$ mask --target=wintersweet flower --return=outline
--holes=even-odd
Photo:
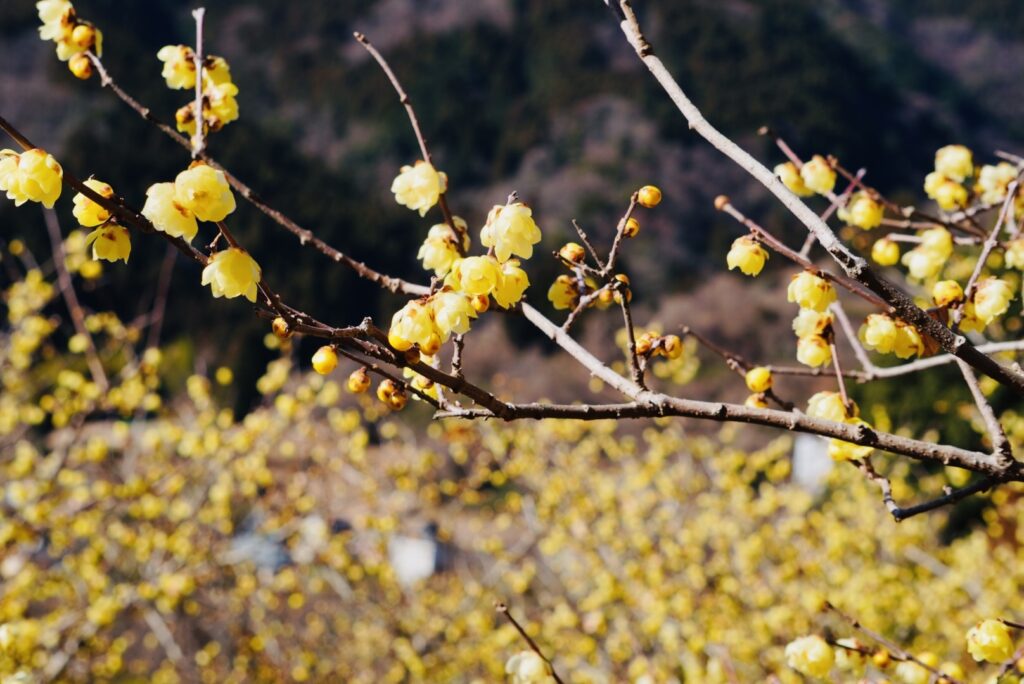
[[[438,202],[440,195],[447,190],[447,176],[442,172],[436,171],[430,163],[420,160],[412,166],[402,166],[399,174],[394,180],[391,187],[391,191],[395,196],[397,203],[419,212],[422,217]]]
[[[840,422],[846,422],[857,416],[859,412],[851,400],[849,409],[843,404],[842,397],[838,392],[822,391],[811,396],[808,401],[807,412],[809,417]]]
[[[787,298],[789,302],[795,302],[801,307],[815,310],[820,312],[825,311],[832,302],[836,301],[836,293],[832,285],[827,280],[808,271],[804,271],[793,277],[787,291]]]
[[[349,375],[346,382],[346,387],[350,393],[359,394],[366,392],[369,388],[371,384],[371,379],[368,371],[365,366],[361,366]]]
[[[500,275],[500,266],[494,258],[489,256],[473,256],[460,259],[454,263],[449,277],[454,283],[454,287],[468,295],[490,295],[497,286]]]
[[[216,83],[211,80],[205,83],[203,91],[204,95],[203,110],[204,130],[215,132],[221,130],[223,126],[238,119],[239,115],[239,109],[236,97],[239,91],[236,85],[230,82]],[[175,115],[176,127],[180,132],[194,135],[196,130],[195,101],[192,101],[180,108]]]
[[[541,241],[541,231],[532,217],[532,209],[520,202],[507,205],[495,205],[489,213],[485,225],[481,231],[481,245],[494,248],[494,254],[500,262],[506,261],[514,255],[526,259],[532,257],[533,245]]]
[[[548,663],[538,654],[531,650],[524,650],[514,655],[506,662],[505,673],[511,676],[511,684],[548,684],[555,681]]]
[[[896,320],[885,314],[869,314],[858,332],[858,338],[867,349],[876,351],[885,354],[893,353],[897,343],[898,333]]]
[[[754,239],[750,236],[742,236],[734,241],[727,255],[727,264],[730,271],[737,267],[744,275],[755,276],[760,273],[769,256],[767,251]]]
[[[828,363],[831,359],[831,351],[827,341],[823,338],[818,336],[800,337],[797,342],[797,360],[803,364],[812,367],[819,367]]]
[[[826,159],[820,155],[815,155],[811,160],[802,165],[800,172],[801,177],[806,187],[814,192],[824,195],[831,193],[834,188],[836,180],[836,173]]]
[[[258,284],[261,278],[261,269],[255,260],[245,251],[239,248],[232,247],[215,253],[202,273],[201,285],[210,285],[214,297],[234,298],[242,295],[251,302],[256,302]]]
[[[463,293],[444,290],[437,293],[430,298],[431,312],[442,341],[446,341],[451,334],[463,334],[469,331],[472,319],[477,317],[477,313],[473,308],[468,297]]]
[[[101,224],[110,219],[111,214],[108,210],[87,197],[81,193],[77,193],[73,199],[73,214],[82,227],[93,227]],[[108,184],[95,179],[88,179],[83,183],[88,187],[104,198],[111,198],[114,194],[112,187]]]
[[[389,331],[388,338],[390,345],[400,351],[405,351],[416,345],[423,347],[431,347],[435,345],[434,338],[440,339],[440,334],[434,321],[432,307],[421,300],[412,300],[394,314]]]
[[[339,359],[337,353],[332,346],[326,345],[318,348],[311,360],[311,364],[317,374],[324,375],[328,375],[337,367]]]
[[[895,669],[896,676],[905,684],[929,684],[932,679],[932,672],[917,662],[908,660],[898,663]],[[935,668],[939,663],[939,657],[935,654],[930,652],[926,652],[916,656],[919,661]]]
[[[942,227],[937,227],[920,232],[921,243],[913,249],[903,255],[902,262],[908,269],[910,276],[918,280],[926,280],[938,275],[953,252],[953,239],[949,231]]]
[[[821,312],[806,308],[801,308],[792,325],[794,332],[798,338],[817,336],[822,336],[825,332],[833,323],[834,317],[830,312]]]
[[[234,211],[236,207],[235,199],[223,172],[199,161],[185,171],[179,173],[175,180],[175,200],[195,215],[199,220],[213,222],[221,221]]]
[[[872,247],[871,256],[874,261],[881,266],[892,266],[900,262],[900,249],[898,243],[888,238],[881,238],[874,243]]]
[[[832,648],[824,639],[816,635],[800,637],[786,645],[785,652],[786,661],[788,666],[807,676],[822,678],[827,677],[834,663],[834,653]]]
[[[840,219],[854,226],[867,230],[875,228],[881,224],[884,216],[884,208],[882,204],[865,192],[858,192],[852,196],[847,205],[839,210],[838,214]]]
[[[835,461],[847,461],[862,460],[871,454],[874,449],[870,446],[861,445],[834,438],[829,440],[828,449],[828,455]],[[869,428],[871,427],[869,423],[860,418],[853,418],[846,421],[848,424],[861,425]]]
[[[43,25],[39,27],[40,38],[44,40],[58,40],[63,34],[71,32],[73,19],[73,7],[70,0],[40,0],[36,5],[39,18]]]
[[[28,201],[39,202],[51,209],[61,193],[63,173],[61,166],[51,155],[40,149],[36,148],[19,154],[10,149],[0,150],[0,190],[6,191],[7,197],[13,200],[18,207]]]
[[[162,74],[169,89],[191,89],[195,87],[196,71],[194,61],[194,54],[192,49],[185,45],[168,45],[161,48],[157,53],[157,58],[163,63]]]
[[[557,277],[549,289],[547,295],[556,310],[570,309],[576,306],[579,295],[576,280],[572,277],[568,275],[562,275]]]
[[[1024,238],[1019,238],[1009,242],[1006,246],[1005,255],[1005,263],[1007,267],[1020,270],[1024,270]]]
[[[934,171],[926,175],[923,186],[926,194],[929,198],[934,198],[939,187],[944,183],[950,180],[940,172]]]
[[[61,24],[59,30],[59,34],[54,40],[56,44],[56,54],[61,61],[68,61],[72,58],[86,51],[91,51],[98,56],[102,56],[102,32],[89,23],[74,19],[73,13],[68,21]]]
[[[983,661],[997,663],[1009,660],[1014,655],[1014,644],[1007,626],[999,620],[988,619],[978,623],[968,631],[966,639],[968,651],[975,661]]]
[[[460,254],[457,234],[451,227],[443,223],[431,227],[425,240],[418,251],[417,258],[422,261],[425,270],[433,270],[438,277],[446,275],[450,270],[455,261],[460,258]],[[463,234],[467,236],[464,242],[468,242],[467,225],[465,221],[459,217],[453,217],[454,222],[461,228]],[[468,248],[468,243],[463,247]]]
[[[1010,302],[1014,296],[1013,289],[1007,281],[991,277],[981,279],[977,284],[972,298],[974,306],[974,314],[986,326],[1007,311]]]
[[[932,296],[936,306],[945,307],[961,302],[964,298],[964,292],[959,283],[954,280],[942,280],[935,283],[932,288]]]
[[[151,185],[146,193],[147,198],[142,210],[142,215],[150,221],[156,229],[173,237],[180,237],[190,242],[198,232],[198,226],[195,215],[186,207],[176,199],[176,183],[165,182]]]
[[[925,351],[925,345],[920,333],[913,325],[897,320],[897,335],[893,351],[898,358],[905,359],[915,356],[921,356]]]
[[[649,209],[658,205],[662,200],[662,191],[657,186],[651,185],[645,185],[638,190],[637,195],[637,202],[642,206]]]
[[[95,229],[86,238],[86,245],[92,245],[93,259],[97,260],[116,261],[121,260],[126,263],[129,257],[131,249],[130,237],[127,229],[113,224],[108,224]]]
[[[962,185],[953,181],[947,180],[939,185],[935,190],[933,198],[941,209],[945,211],[953,211],[966,205],[968,200],[968,193],[966,188]]]
[[[1004,161],[994,165],[986,165],[982,166],[977,179],[977,186],[982,202],[993,204],[1001,202],[1005,199],[1009,184],[1016,179],[1018,172],[1014,165]]]
[[[972,151],[963,145],[947,145],[936,151],[935,158],[935,171],[960,184],[969,176],[973,174],[974,169]]]
[[[496,302],[502,307],[507,309],[521,300],[530,283],[527,274],[520,266],[520,262],[515,259],[511,259],[501,264],[500,278],[492,294]]]
[[[744,405],[749,408],[762,409],[769,407],[762,394],[751,394],[744,400]]]
[[[758,393],[763,393],[772,387],[773,382],[772,373],[768,368],[759,366],[752,368],[745,373],[745,381],[746,385],[751,392]]]
[[[793,162],[786,162],[775,166],[774,172],[788,189],[798,196],[805,197],[813,195],[814,191],[806,186],[799,170]]]

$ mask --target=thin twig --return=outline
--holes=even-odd
[[[633,381],[638,387],[645,388],[644,375],[638,356],[633,322],[628,300],[629,298],[629,290],[628,286],[620,286],[616,288],[618,296],[618,302],[620,305],[627,333],[628,343],[628,355]]]
[[[623,240],[627,223],[635,209],[638,199],[638,192],[634,192],[630,197],[630,201],[624,214],[617,225],[615,238],[611,247],[606,265],[602,269],[602,275],[607,278],[614,270]]]
[[[204,70],[203,35],[205,8],[201,7],[191,11],[196,25],[196,43],[193,53],[193,60],[195,68],[195,105],[194,119],[196,128],[192,140],[192,156],[194,160],[206,147],[205,134],[206,123],[203,108]]]
[[[599,270],[603,270],[605,267],[604,263],[598,253],[589,240],[587,235],[579,224],[576,219],[572,219],[571,222],[583,244],[588,250],[595,262]]]
[[[535,653],[547,663],[551,671],[551,675],[557,684],[563,684],[563,681],[556,672],[552,661],[546,657],[535,642],[511,614],[508,607],[505,603],[499,601],[495,603],[495,609],[507,619],[521,636],[527,643],[532,651]]]
[[[147,338],[147,348],[157,348],[159,342],[166,309],[166,305],[169,297],[170,285],[177,253],[172,247],[168,246],[162,263],[152,310],[149,322],[150,326]]]
[[[981,389],[976,375],[971,367],[962,360],[957,359],[957,364],[970,391],[988,432],[993,446],[994,452],[1003,464],[1008,467],[1014,463],[1011,445],[993,409]]]

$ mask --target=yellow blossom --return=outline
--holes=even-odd
[[[834,188],[836,180],[836,173],[826,159],[820,155],[815,155],[811,160],[802,165],[800,174],[805,186],[814,192],[824,195],[831,193]]]
[[[109,224],[95,229],[86,237],[86,245],[92,244],[93,259],[111,261],[122,260],[127,263],[131,249],[130,237],[127,229],[113,224]]]
[[[532,217],[532,210],[520,201],[509,205],[495,205],[489,213],[485,225],[481,231],[481,245],[494,248],[494,254],[500,263],[506,261],[514,255],[526,259],[532,257],[533,245],[541,241],[541,231]]]
[[[798,196],[805,197],[813,195],[814,191],[806,186],[799,170],[793,162],[786,162],[775,166],[774,172],[788,189]]]
[[[818,336],[822,336],[828,328],[832,325],[834,317],[830,312],[822,312],[806,308],[801,308],[797,316],[792,323],[792,327],[798,338]]]
[[[210,285],[214,297],[234,298],[242,295],[251,302],[256,302],[257,287],[261,277],[261,269],[255,260],[245,251],[239,248],[232,247],[213,254],[202,274],[201,285]]]
[[[874,243],[872,247],[871,256],[874,261],[881,266],[891,266],[897,264],[900,259],[900,252],[899,245],[893,240],[886,238],[881,238]]]
[[[942,307],[946,307],[962,301],[964,297],[964,292],[959,283],[954,280],[942,280],[935,283],[932,288],[932,296],[936,305]]]
[[[178,174],[175,180],[175,200],[195,215],[199,220],[213,222],[221,221],[234,211],[236,207],[235,199],[223,172],[204,163],[195,163],[188,169]]]
[[[443,290],[430,297],[430,303],[433,318],[442,341],[446,341],[451,334],[463,334],[469,331],[472,319],[477,317],[477,313],[466,295],[462,293]]]
[[[1008,627],[999,620],[988,619],[978,623],[967,632],[967,646],[969,654],[977,661],[983,661],[998,663],[1008,660],[1013,656],[1015,649]]]
[[[176,183],[166,182],[155,184],[149,187],[146,193],[147,198],[142,210],[142,215],[150,221],[156,229],[173,237],[180,237],[190,242],[198,232],[197,222],[193,213],[176,199]]]
[[[769,255],[767,251],[755,240],[749,236],[742,236],[734,241],[727,255],[727,264],[730,271],[738,267],[743,274],[754,277],[760,273]]]
[[[937,150],[935,157],[935,171],[958,183],[962,182],[974,172],[972,151],[963,145],[948,145]]]
[[[828,455],[835,461],[846,461],[861,460],[870,455],[873,450],[871,446],[860,445],[850,442],[833,438],[829,440],[828,449]],[[849,424],[860,425],[870,428],[870,424],[859,418],[853,418],[843,421]]]
[[[497,286],[501,273],[500,266],[493,256],[473,256],[460,259],[454,263],[449,277],[456,288],[468,295],[489,295]]]
[[[896,321],[886,314],[870,314],[860,328],[857,336],[865,348],[885,354],[893,353],[897,342],[898,334]]]
[[[162,74],[166,81],[168,87],[172,89],[191,89],[195,87],[195,79],[196,73],[193,50],[189,47],[184,45],[168,45],[161,48],[157,54],[157,58],[163,63]]]
[[[556,310],[570,309],[576,306],[579,294],[577,288],[577,284],[575,279],[568,275],[562,275],[557,277],[549,289],[547,296]]]
[[[405,165],[401,167],[400,173],[394,180],[391,187],[391,191],[395,196],[397,203],[419,212],[422,217],[427,211],[437,203],[440,196],[447,190],[447,176],[442,172],[437,172],[430,163],[420,160],[412,166]]]
[[[552,675],[550,667],[542,657],[532,650],[524,650],[514,655],[506,662],[505,673],[511,676],[510,680],[511,684],[548,684],[555,681]]]
[[[459,241],[455,230],[443,223],[431,227],[425,240],[418,251],[417,258],[423,262],[423,268],[427,270],[433,270],[435,274],[440,277],[447,274],[456,260],[460,258]],[[459,217],[453,217],[453,221],[461,228],[463,234],[467,236],[466,242],[468,242],[467,225],[465,221]],[[463,247],[468,248],[468,243]]]
[[[866,192],[858,192],[852,196],[846,206],[840,209],[838,213],[840,219],[854,226],[867,230],[877,227],[881,224],[884,216],[884,209],[883,205]]]
[[[94,227],[107,221],[111,215],[109,211],[80,192],[73,197],[73,214],[82,227]],[[95,179],[88,179],[83,183],[88,187],[104,198],[111,198],[114,194],[112,187],[108,184]]]
[[[893,351],[898,358],[905,359],[915,356],[919,356],[923,354],[925,350],[925,346],[919,331],[914,326],[897,319],[897,335]]]
[[[522,299],[524,293],[529,286],[529,280],[527,275],[521,267],[518,260],[511,259],[501,264],[500,276],[497,284],[492,294],[496,302],[501,306],[506,309],[512,306]]]
[[[834,655],[832,647],[823,639],[816,635],[800,637],[786,645],[785,654],[787,665],[801,673],[813,677],[823,678],[827,677],[834,663]]]
[[[822,337],[816,336],[800,337],[797,342],[797,358],[799,362],[811,367],[819,367],[828,363],[831,359],[831,351],[829,345]]]
[[[856,405],[851,402],[850,409],[845,406],[839,392],[823,391],[815,394],[809,398],[806,412],[809,417],[840,422],[847,422],[851,419],[857,417],[858,411]]]
[[[61,193],[63,173],[61,166],[51,155],[40,149],[36,148],[19,154],[9,149],[0,150],[0,190],[6,191],[8,198],[13,200],[18,207],[28,201],[39,202],[51,209]]]
[[[662,198],[662,192],[657,186],[651,185],[645,185],[638,190],[637,195],[637,202],[646,208],[653,208],[661,202]]]
[[[773,380],[771,371],[767,367],[758,366],[747,371],[745,375],[745,383],[750,391],[756,393],[763,393],[772,387]]]
[[[338,357],[337,353],[331,345],[325,345],[318,348],[311,360],[312,365],[315,371],[321,375],[328,375],[338,366]]]
[[[418,299],[409,302],[393,315],[388,337],[390,344],[399,351],[406,351],[414,345],[418,345],[422,347],[433,346],[434,342],[433,338],[440,338],[440,334],[432,316],[432,307]]]
[[[922,242],[913,249],[904,254],[901,262],[907,267],[911,277],[920,280],[924,280],[937,276],[953,252],[953,240],[950,232],[941,226],[923,231],[919,236]]]
[[[762,394],[750,394],[744,402],[745,407],[760,409],[768,408],[768,405]]]
[[[994,165],[982,165],[977,181],[977,186],[982,202],[993,204],[1001,202],[1005,199],[1008,186],[1018,176],[1018,171],[1014,165],[1004,161]]]
[[[1024,271],[1024,238],[1018,238],[1007,243],[1005,253],[1005,263],[1007,267]]]
[[[836,293],[832,285],[827,280],[808,271],[804,271],[793,277],[787,291],[787,300],[796,303],[801,307],[821,312],[825,311],[832,302],[836,301]]]
[[[57,40],[63,35],[71,31],[73,19],[73,7],[70,0],[40,0],[36,5],[39,18],[43,25],[39,27],[40,38],[44,40]]]
[[[932,678],[932,672],[917,662],[909,661],[900,662],[896,667],[895,672],[896,676],[905,684],[929,684]],[[926,652],[919,655],[917,660],[932,667],[938,666],[939,660],[935,654]]]
[[[1007,311],[1010,302],[1014,296],[1013,289],[1007,281],[990,277],[978,281],[972,298],[974,306],[974,314],[986,326]]]
[[[352,372],[347,379],[346,386],[349,392],[356,394],[360,394],[366,392],[369,388],[371,384],[371,379],[366,366],[362,366]]]
[[[968,196],[967,189],[961,184],[951,181],[946,181],[937,187],[933,198],[941,209],[945,211],[952,211],[963,207],[967,204]]]

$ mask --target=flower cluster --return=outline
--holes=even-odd
[[[925,344],[919,331],[913,326],[899,319],[894,318],[887,314],[869,314],[858,331],[858,338],[865,348],[884,354],[895,354],[898,358],[903,359],[922,355],[925,351]]]
[[[39,29],[40,37],[44,40],[52,40],[56,45],[56,52],[59,59],[68,62],[69,68],[76,77],[86,79],[92,75],[92,64],[85,53],[90,52],[102,57],[102,32],[91,23],[78,18],[72,3],[68,0],[41,0],[36,3],[39,18],[42,24]]]
[[[918,237],[920,241],[918,245],[904,254],[902,258],[903,265],[907,267],[910,277],[919,280],[927,280],[938,276],[947,261],[953,253],[954,245],[951,233],[943,227],[937,226],[920,232]]]
[[[801,309],[793,324],[793,329],[797,336],[797,358],[799,362],[812,367],[817,367],[827,364],[831,359],[831,350],[827,339],[831,332],[831,314],[827,313],[828,306],[836,300],[836,292],[831,283],[820,276],[808,271],[803,271],[793,277],[788,287],[787,294],[788,301],[799,304]]]
[[[795,194],[802,197],[807,197],[814,194],[829,195],[833,191],[836,181],[836,173],[827,159],[820,155],[814,155],[811,160],[803,164],[798,168],[794,162],[790,161],[777,165],[774,171],[786,187]]]
[[[966,206],[968,199],[968,190],[963,183],[974,174],[973,156],[971,151],[963,145],[948,145],[938,150],[935,155],[935,170],[927,175],[924,184],[924,189],[929,198],[933,199],[943,211],[952,211]]]
[[[9,149],[0,150],[0,190],[5,191],[8,198],[13,200],[18,207],[28,201],[41,202],[46,208],[52,208],[61,194],[63,174],[62,168],[53,156],[37,148],[18,153]]]
[[[428,210],[438,203],[440,196],[447,191],[447,175],[436,170],[429,162],[418,160],[411,166],[407,165],[402,166],[399,174],[392,183],[391,189],[397,203],[410,209],[419,212],[420,216],[424,216]]]
[[[204,56],[202,74],[202,102],[204,131],[218,131],[225,125],[238,119],[239,110],[236,98],[239,91],[237,86],[233,83],[229,65],[223,57],[211,55]],[[196,88],[196,72],[195,53],[191,47],[184,45],[167,45],[158,50],[157,57],[163,64],[162,75],[168,87],[176,90]],[[175,119],[178,130],[191,135],[195,134],[197,117],[194,99],[176,111]]]

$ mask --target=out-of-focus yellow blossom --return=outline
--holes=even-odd
[[[808,336],[806,337],[800,337],[797,341],[797,360],[803,364],[812,367],[818,367],[828,364],[831,359],[831,351],[828,343],[824,338],[817,336]]]
[[[750,394],[744,402],[745,407],[760,409],[769,408],[763,394]]]
[[[874,243],[872,247],[871,256],[874,261],[881,266],[891,266],[899,263],[900,257],[900,249],[898,243],[888,238],[881,238]]]
[[[763,393],[772,387],[773,380],[771,371],[767,368],[762,366],[758,366],[747,371],[745,375],[745,383],[750,391],[756,393]]]
[[[463,334],[469,331],[472,319],[476,318],[477,314],[468,297],[462,293],[443,290],[430,297],[431,311],[437,330],[440,334],[442,342],[448,339],[451,334]]]
[[[979,192],[981,201],[990,204],[995,204],[1001,202],[1005,199],[1009,184],[1016,179],[1018,172],[1014,165],[1004,161],[994,165],[985,165],[981,167],[977,180],[977,188]]]
[[[808,399],[807,410],[807,415],[811,417],[839,422],[846,422],[857,416],[859,412],[855,404],[851,403],[850,407],[845,406],[839,392],[823,391],[813,395]]]
[[[514,305],[522,299],[523,295],[529,286],[529,280],[525,271],[521,268],[518,260],[510,259],[501,265],[499,281],[492,294],[496,302],[502,307],[506,309]]]
[[[235,210],[236,204],[234,196],[223,172],[202,162],[196,162],[188,169],[178,174],[175,180],[175,200],[195,215],[199,220],[211,222],[221,221]]]
[[[104,225],[93,230],[86,238],[86,244],[92,246],[92,253],[93,259],[110,261],[112,262],[120,260],[127,262],[131,251],[131,243],[129,234],[127,229],[117,225]]]
[[[972,300],[974,307],[974,315],[986,326],[1007,311],[1014,294],[1012,287],[1006,280],[992,277],[987,277],[979,280],[976,285]]]
[[[973,156],[971,150],[962,145],[955,144],[945,146],[936,151],[935,158],[935,171],[952,180],[961,183],[974,172]]]
[[[897,343],[898,333],[896,321],[887,314],[869,314],[858,331],[858,337],[865,348],[885,354],[893,353]]]
[[[968,199],[968,193],[966,188],[961,184],[951,181],[945,181],[936,188],[933,198],[941,209],[945,211],[952,211],[966,206]]]
[[[433,338],[439,338],[440,334],[434,321],[432,307],[420,300],[411,300],[393,315],[388,337],[390,345],[400,351],[405,351],[416,345],[423,347],[429,347],[434,345]]]
[[[347,379],[346,384],[348,391],[354,394],[360,394],[366,392],[371,385],[371,378],[369,372],[364,365],[351,372]]]
[[[928,197],[934,198],[939,187],[944,183],[950,180],[945,176],[937,171],[933,171],[926,175],[923,187]]]
[[[817,311],[813,309],[805,308],[801,308],[792,325],[795,334],[799,338],[819,336],[823,336],[826,330],[831,327],[834,317],[830,312],[824,311]]]
[[[809,635],[791,641],[785,648],[785,657],[788,666],[807,676],[822,678],[826,678],[834,665],[834,653],[832,647],[818,635]]]
[[[249,253],[239,248],[232,247],[215,253],[203,271],[201,285],[210,285],[214,297],[232,298],[242,296],[255,303],[262,270]]]
[[[861,460],[870,455],[873,450],[871,446],[860,445],[842,440],[836,439],[829,439],[827,454],[835,461],[848,461]],[[870,424],[866,421],[860,418],[852,418],[845,421],[849,424],[860,425],[870,428]]]
[[[431,164],[420,159],[413,166],[406,165],[401,167],[400,173],[394,180],[391,187],[391,191],[395,196],[396,202],[418,212],[422,216],[439,201],[439,197],[447,190],[447,176],[442,172],[436,171]]]
[[[815,311],[822,312],[826,310],[830,304],[836,301],[836,293],[831,283],[819,276],[808,271],[804,271],[794,276],[787,289],[787,301],[796,303],[802,308],[811,309]]]
[[[490,256],[471,256],[459,260],[454,263],[448,280],[455,288],[468,295],[489,295],[496,289],[501,275],[501,267],[495,258]]]
[[[734,241],[727,255],[727,263],[729,270],[737,268],[747,276],[756,276],[760,273],[769,257],[768,252],[754,239],[750,236],[742,236]]]
[[[577,286],[576,279],[568,275],[562,275],[557,277],[549,289],[547,295],[549,300],[553,305],[556,310],[561,310],[574,308],[578,302],[579,294]]]
[[[799,197],[807,197],[813,195],[814,191],[806,186],[799,170],[793,162],[789,161],[778,165],[774,168],[774,172],[788,189]]]
[[[968,651],[975,661],[985,661],[995,663],[1000,663],[1008,660],[1013,656],[1015,649],[1013,640],[1008,627],[999,620],[988,619],[978,623],[968,631],[966,639]]]
[[[142,215],[150,221],[156,229],[173,237],[178,237],[191,241],[198,232],[198,226],[196,218],[193,212],[176,199],[176,184],[168,182],[154,184],[148,188],[146,194],[147,198],[142,210]]]
[[[918,280],[925,280],[937,276],[953,252],[954,244],[950,232],[941,226],[925,230],[920,233],[921,242],[914,248],[903,255],[902,262],[908,269],[910,276]]]
[[[1007,267],[1024,271],[1024,238],[1018,238],[1007,243],[1005,251],[1005,263]]]
[[[505,673],[510,676],[510,684],[547,684],[555,682],[550,666],[542,657],[532,650],[524,650],[510,657],[505,666]]]
[[[73,199],[73,214],[82,227],[93,227],[108,221],[111,215],[108,210],[82,194],[78,192]],[[114,194],[112,187],[108,184],[95,179],[88,179],[83,183],[88,187],[104,198],[111,198]]]
[[[17,207],[28,201],[39,202],[51,209],[61,193],[63,173],[61,166],[51,155],[40,149],[36,148],[19,154],[9,149],[0,150],[0,190],[6,191],[7,197],[15,202]]]
[[[318,348],[312,357],[311,362],[313,368],[319,375],[328,375],[337,367],[339,359],[337,353],[331,345],[325,345]]]
[[[884,208],[882,204],[866,192],[858,192],[852,196],[846,206],[839,209],[838,214],[840,219],[854,226],[867,230],[880,226],[884,217]]]
[[[637,195],[637,202],[642,206],[649,209],[657,206],[662,200],[662,192],[659,187],[652,185],[645,185],[638,190]]]
[[[520,202],[507,205],[495,205],[489,213],[485,225],[481,231],[481,245],[492,248],[499,262],[507,261],[514,255],[526,259],[532,256],[533,246],[541,240],[541,231],[532,217],[532,209]]]
[[[806,187],[816,193],[824,195],[831,193],[834,188],[836,180],[836,172],[822,155],[814,155],[811,160],[803,164],[800,170],[801,179]]]
[[[425,240],[418,251],[417,258],[423,262],[423,269],[432,270],[439,278],[448,273],[456,260],[460,258],[459,242],[457,234],[449,225],[441,223],[431,227]],[[467,224],[461,217],[453,217],[453,221],[460,227],[468,242]],[[468,249],[468,244],[464,244],[464,249]]]
[[[932,679],[932,672],[920,664],[909,660],[898,663],[895,669],[896,677],[900,679],[904,684],[928,684]],[[938,656],[933,653],[927,652],[917,656],[919,661],[933,667],[937,667],[939,660]]]
[[[961,302],[964,297],[964,291],[958,282],[954,280],[944,280],[935,282],[932,288],[932,294],[933,300],[937,306],[946,307]]]

